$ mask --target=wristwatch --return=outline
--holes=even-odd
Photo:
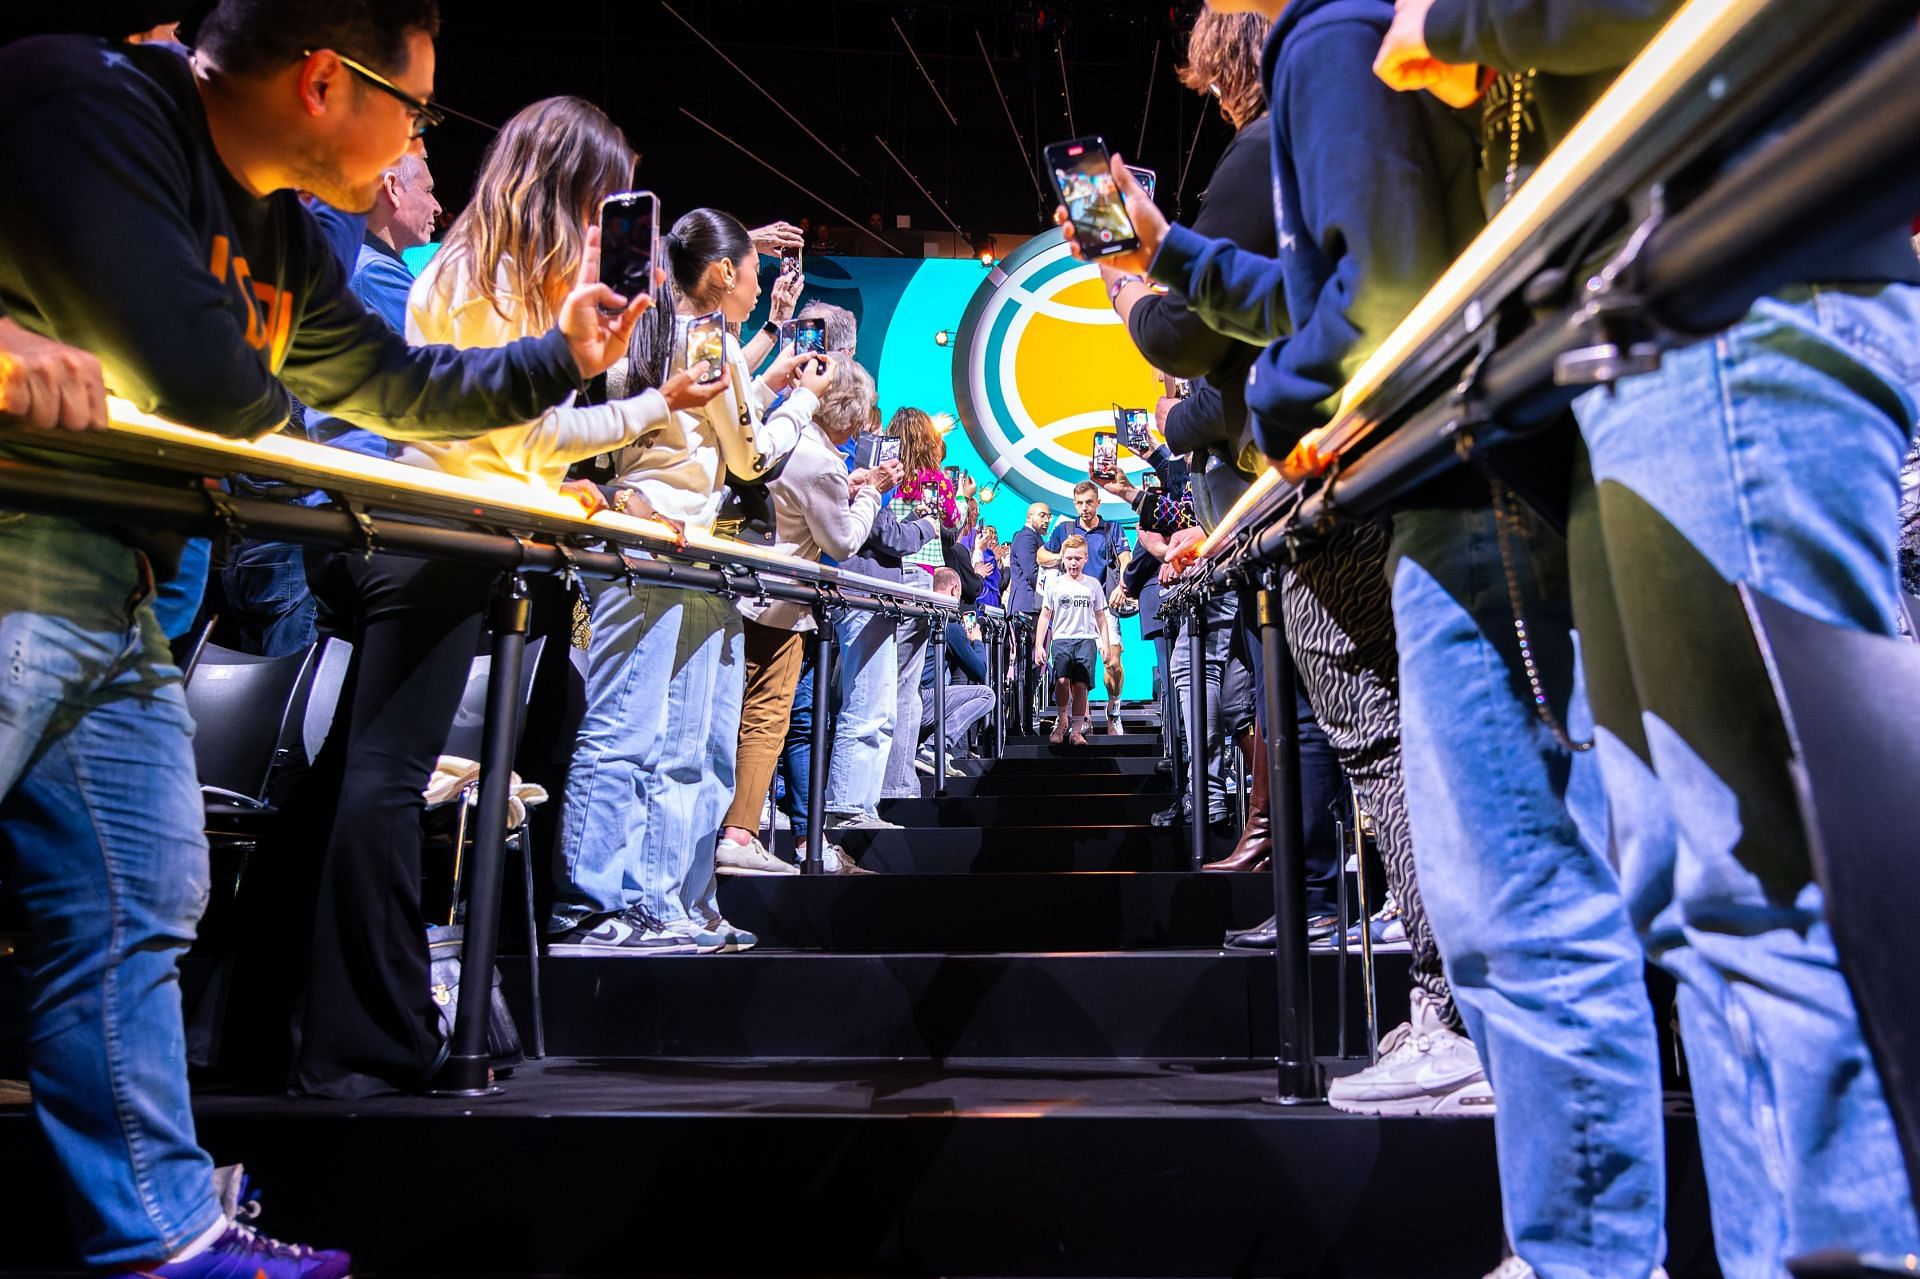
[[[761,331],[764,335],[777,340],[780,330],[780,326],[779,322],[769,319],[762,327]]]
[[[1131,284],[1144,284],[1142,277],[1136,274],[1121,275],[1111,282],[1107,289],[1110,304],[1116,304],[1119,293]]]

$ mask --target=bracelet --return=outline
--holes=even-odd
[[[1143,278],[1138,275],[1130,274],[1118,277],[1108,286],[1107,293],[1110,304],[1117,304],[1117,296],[1128,286],[1134,284],[1144,284]]]
[[[628,488],[622,488],[617,492],[611,505],[611,509],[618,514],[625,515],[627,506],[634,495],[635,490]]]

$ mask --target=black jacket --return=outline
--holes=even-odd
[[[1434,0],[1425,20],[1425,38],[1433,55],[1452,64],[1477,64],[1507,75],[1493,86],[1484,105],[1482,133],[1488,208],[1498,207],[1506,193],[1515,73],[1536,70],[1522,106],[1521,179],[1564,137],[1681,4],[1681,0]],[[1920,266],[1905,228],[1889,228],[1886,233],[1820,254],[1801,264],[1806,282],[1839,283],[1920,282]]]
[[[1206,413],[1176,410],[1167,425],[1169,446],[1181,454],[1207,449],[1234,463],[1251,440],[1247,419],[1244,379],[1260,349],[1215,330],[1191,309],[1185,296],[1176,290],[1142,299],[1129,313],[1128,334],[1151,365],[1174,376],[1207,380],[1215,399]],[[1272,257],[1277,251],[1272,198],[1271,121],[1264,113],[1234,134],[1214,170],[1191,228],[1199,235],[1230,240],[1253,252]],[[1186,428],[1177,440],[1174,431]]]

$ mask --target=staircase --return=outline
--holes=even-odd
[[[495,1097],[457,1102],[393,1098],[348,1105],[209,1095],[197,1107],[202,1137],[221,1159],[243,1158],[268,1194],[266,1228],[281,1236],[353,1248],[364,1275],[1218,1276],[1303,1275],[1476,1279],[1499,1259],[1501,1230],[1491,1124],[1484,1120],[1372,1120],[1271,1103],[1277,991],[1272,954],[1221,950],[1221,933],[1272,913],[1268,878],[1191,872],[1185,832],[1148,823],[1174,797],[1152,737],[1099,737],[1080,751],[1015,738],[1003,758],[882,811],[907,828],[846,838],[871,876],[725,879],[720,898],[729,918],[761,934],[761,948],[744,956],[547,960],[543,972],[548,1059],[522,1067]],[[0,1111],[0,1149],[28,1173],[0,1203],[1,1265],[55,1267],[65,1259],[61,1212],[37,1132],[23,1113]],[[1673,1275],[1713,1274],[1691,1122],[1677,1105],[1670,1119]],[[1317,1045],[1365,1052],[1356,957],[1346,1010],[1336,1002],[1337,957],[1312,960]],[[1405,1017],[1405,956],[1380,957],[1382,1028]],[[527,964],[503,960],[504,986],[530,1039]]]

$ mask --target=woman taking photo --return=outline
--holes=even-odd
[[[430,995],[429,962],[420,898],[422,794],[455,716],[482,631],[494,571],[461,562],[352,551],[329,554],[310,566],[316,592],[340,618],[355,647],[340,716],[314,769],[315,793],[334,797],[318,807],[308,838],[325,841],[308,991],[300,1017],[296,1087],[314,1095],[352,1097],[420,1087],[443,1054],[439,1012]],[[407,336],[411,342],[483,348],[546,332],[573,281],[594,264],[590,242],[600,200],[630,183],[635,156],[621,132],[596,108],[578,99],[555,98],[528,106],[511,120],[488,149],[470,202],[409,297]],[[570,462],[618,447],[667,421],[673,406],[693,407],[709,395],[689,377],[635,400],[594,407],[561,407],[530,423],[465,441],[408,445],[399,460],[441,472],[558,488]]]
[[[574,747],[555,855],[555,899],[548,927],[550,953],[638,956],[742,950],[757,940],[721,918],[715,899],[715,842],[733,794],[745,670],[741,616],[724,596],[661,584],[594,583],[592,595],[586,715]],[[792,450],[830,384],[824,357],[783,354],[757,382],[730,332],[724,339],[722,391],[704,407],[675,411],[667,424],[616,456],[613,509],[691,529],[710,530],[727,492],[727,479],[758,480]],[[669,279],[659,289],[660,306],[636,328],[628,362],[609,375],[610,388],[623,390],[667,382],[688,364],[689,329],[716,311],[730,329],[752,313],[760,296],[757,255],[746,228],[726,213],[699,208],[681,217],[662,241]],[[791,392],[769,412],[780,391]]]

